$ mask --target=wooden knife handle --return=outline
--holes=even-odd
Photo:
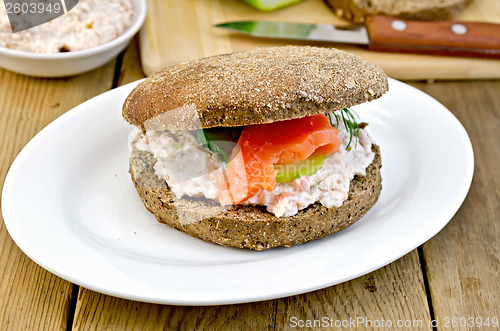
[[[450,21],[430,22],[412,21],[377,15],[366,18],[366,26],[370,41],[369,49],[377,51],[415,53],[455,56],[496,58],[500,58],[500,24]]]

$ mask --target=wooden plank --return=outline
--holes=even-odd
[[[104,67],[87,74],[72,78],[60,79],[38,79],[12,73],[4,70],[0,70],[0,186],[2,186],[9,168],[15,157],[22,148],[35,134],[61,114],[95,95],[105,91],[111,87],[114,69],[114,61]],[[17,247],[8,234],[0,215],[0,330],[64,330],[66,327],[72,284],[61,279],[44,270],[33,262]]]
[[[339,18],[320,0],[305,0],[300,4],[270,13],[259,12],[239,0],[187,0],[183,1],[171,0],[148,0],[148,17],[140,35],[141,59],[144,72],[149,75],[165,66],[210,55],[259,47],[267,47],[291,44],[305,44],[300,42],[258,39],[216,29],[211,26],[219,22],[238,20],[258,20],[349,24],[344,20]],[[334,45],[335,47],[352,52],[381,66],[389,76],[399,79],[460,79],[483,78],[500,78],[500,60],[478,59],[421,55],[371,52],[354,46]],[[456,18],[461,20],[500,23],[500,0],[476,0]],[[332,46],[326,43],[314,43],[319,46]]]
[[[303,323],[315,323],[314,319],[328,324],[320,324],[327,329],[338,329],[337,323],[349,323],[345,330],[364,329],[380,329],[377,323],[390,323],[395,326],[399,323],[410,323],[402,325],[408,330],[430,330],[429,324],[430,316],[417,251],[415,250],[406,256],[379,270],[354,280],[335,286],[305,294],[281,299],[246,304],[203,307],[191,307],[150,304],[121,299],[101,294],[81,288],[73,326],[73,330],[99,330],[103,329],[120,330],[243,330],[294,330]],[[358,324],[352,325],[354,319]]]
[[[148,8],[147,19],[140,33],[141,60],[144,72],[149,75],[165,66],[191,59],[198,58],[203,56],[231,51],[228,34],[218,34],[219,38],[213,38],[213,29],[207,28],[213,22],[223,20],[219,0],[203,1],[147,0]]]
[[[120,75],[118,81],[118,86],[121,86],[143,78],[145,77],[139,64],[140,62],[138,48],[138,39],[139,38],[135,37],[132,42],[127,49],[123,58],[122,64],[120,70]]]
[[[468,132],[473,144],[475,157],[475,170],[473,182],[464,204],[451,221],[435,238],[422,246],[426,263],[430,289],[435,315],[443,329],[445,318],[478,317],[484,320],[488,317],[500,319],[500,284],[499,280],[500,252],[500,207],[499,203],[500,189],[500,147],[498,143],[500,128],[500,81],[471,83],[463,82],[446,83],[430,85],[414,84],[439,100],[453,112],[462,123]],[[477,323],[473,329],[483,329]]]
[[[364,276],[342,284],[313,292],[278,300],[276,330],[295,330],[302,325],[306,326],[310,325],[317,329],[321,327],[325,329],[360,330],[375,330],[386,329],[425,330],[430,330],[429,324],[430,316],[417,250],[413,250],[412,252],[385,267]],[[397,327],[398,323],[407,323]]]
[[[273,330],[275,309],[275,304],[274,300],[251,304],[203,307],[175,306],[150,304],[121,299],[101,294],[85,289],[81,289],[73,326],[73,330],[161,330]]]

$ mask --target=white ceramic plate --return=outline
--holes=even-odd
[[[158,223],[143,206],[129,177],[127,137],[132,128],[121,118],[121,104],[136,83],[113,90],[86,102],[63,115],[40,132],[21,152],[10,169],[3,188],[2,206],[5,223],[12,238],[31,259],[56,275],[90,289],[115,296],[148,302],[187,305],[204,305],[248,302],[299,294],[350,280],[388,264],[428,240],[444,227],[461,205],[470,186],[473,172],[473,151],[468,135],[457,119],[442,105],[424,93],[397,81],[391,80],[389,93],[375,102],[355,107],[362,120],[369,122],[368,130],[381,147],[383,163],[383,189],[379,201],[359,222],[343,231],[327,238],[289,248],[280,248],[260,252],[223,247],[196,239]]]

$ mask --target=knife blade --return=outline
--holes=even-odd
[[[257,37],[278,39],[315,41],[367,45],[369,50],[386,52],[409,53],[455,56],[493,58],[500,58],[500,24],[477,22],[448,21],[434,22],[413,21],[379,15],[367,17],[365,25],[336,26],[329,24],[318,24],[263,21],[245,21],[227,22],[215,25],[217,27]]]

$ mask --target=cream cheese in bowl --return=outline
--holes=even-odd
[[[24,31],[12,33],[9,20],[7,15],[0,15],[0,47],[36,53],[53,53],[75,51],[92,48],[110,41],[124,33],[132,23],[133,15],[133,8],[130,0],[80,0],[77,6],[67,13],[49,22]],[[0,6],[5,9],[3,0],[0,0]]]
[[[146,7],[145,0],[80,0],[77,6],[67,13],[51,21],[28,30],[12,33],[3,2],[0,0],[0,66],[9,70],[33,76],[46,77],[54,77],[69,76],[92,70],[108,62],[118,55],[127,45],[143,24],[146,13]]]

